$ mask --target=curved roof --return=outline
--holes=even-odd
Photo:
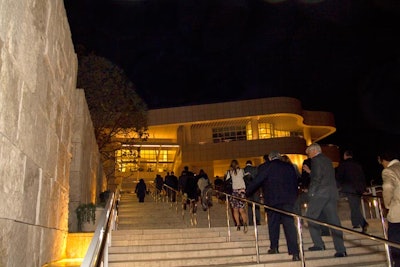
[[[241,124],[246,123],[251,119],[256,118],[259,122],[272,123],[275,129],[289,131],[301,131],[305,130],[309,132],[311,141],[316,142],[334,133],[336,130],[333,114],[331,112],[319,111],[311,111],[303,110],[300,101],[294,98],[286,97],[274,97],[258,99],[200,105],[196,105],[168,108],[149,110],[148,127],[157,126],[163,127],[176,125],[174,126],[189,124],[193,127],[201,127],[205,126],[222,127],[228,123],[231,125],[233,121]]]

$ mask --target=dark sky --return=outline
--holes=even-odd
[[[338,132],[321,142],[339,145],[341,149],[351,148],[366,167],[368,177],[376,177],[381,172],[376,162],[376,152],[385,145],[400,150],[400,30],[400,0],[325,0],[282,1],[238,0],[124,0],[64,0],[75,46],[81,43],[89,50],[110,60],[122,68],[135,85],[137,92],[150,108],[156,108],[278,96],[291,96],[301,100],[304,109],[330,111],[334,113]]]

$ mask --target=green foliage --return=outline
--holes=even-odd
[[[115,150],[120,148],[121,144],[119,140],[115,136],[123,134],[129,137],[129,142],[134,143],[136,139],[142,141],[147,140],[147,106],[135,91],[133,83],[128,79],[123,70],[108,60],[102,57],[93,54],[85,55],[81,53],[79,56],[77,87],[84,89],[86,98],[90,112],[95,131],[95,135],[99,150],[102,155],[103,166],[113,166],[115,161]],[[114,168],[110,168],[106,173],[107,179],[114,175]]]
[[[147,130],[147,106],[137,94],[134,89],[133,83],[128,79],[123,70],[106,59],[92,54],[80,58],[79,62],[77,86],[84,89],[89,108],[95,128],[111,128],[115,127],[120,128],[132,128],[139,133]]]
[[[82,224],[86,222],[88,223],[92,222],[92,224],[95,224],[96,218],[96,205],[92,203],[88,203],[86,204],[81,204],[77,207],[75,211],[77,215],[78,225],[78,231],[82,232]]]

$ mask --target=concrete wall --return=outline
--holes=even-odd
[[[41,266],[45,263],[62,258],[65,254],[68,232],[68,225],[70,182],[70,169],[72,156],[75,152],[72,148],[72,141],[79,138],[73,138],[73,133],[83,133],[91,127],[74,131],[74,114],[85,105],[82,92],[76,90],[77,59],[72,43],[70,30],[62,0],[0,0],[0,266]],[[82,201],[93,198],[97,193],[92,193],[94,177],[99,170],[95,157],[90,155],[93,165],[83,166],[94,171],[78,170],[82,175],[73,176],[75,190],[79,191],[78,199]],[[82,190],[83,185],[76,186],[83,175],[91,182],[84,183],[86,188]],[[89,146],[93,146],[93,141],[89,141]],[[91,137],[86,135],[79,140]]]

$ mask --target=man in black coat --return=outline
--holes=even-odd
[[[368,224],[365,219],[361,211],[361,195],[365,192],[366,186],[366,181],[364,172],[361,165],[353,159],[353,152],[347,149],[343,154],[343,162],[342,160],[337,168],[336,178],[340,188],[341,188],[340,192],[346,196],[349,204],[351,215],[351,221],[354,229],[361,227],[363,232],[367,231]]]
[[[289,212],[293,212],[295,202],[297,197],[297,187],[298,179],[295,170],[291,164],[282,161],[278,152],[273,151],[269,155],[269,161],[267,168],[259,168],[257,176],[253,180],[246,189],[246,195],[249,196],[261,186],[264,194],[264,204],[275,208],[284,210]],[[275,254],[279,253],[279,243],[280,225],[282,222],[283,226],[289,255],[293,255],[293,261],[299,261],[299,250],[296,230],[293,217],[268,209],[267,210],[269,235],[270,239],[270,248],[268,251],[269,254]]]

